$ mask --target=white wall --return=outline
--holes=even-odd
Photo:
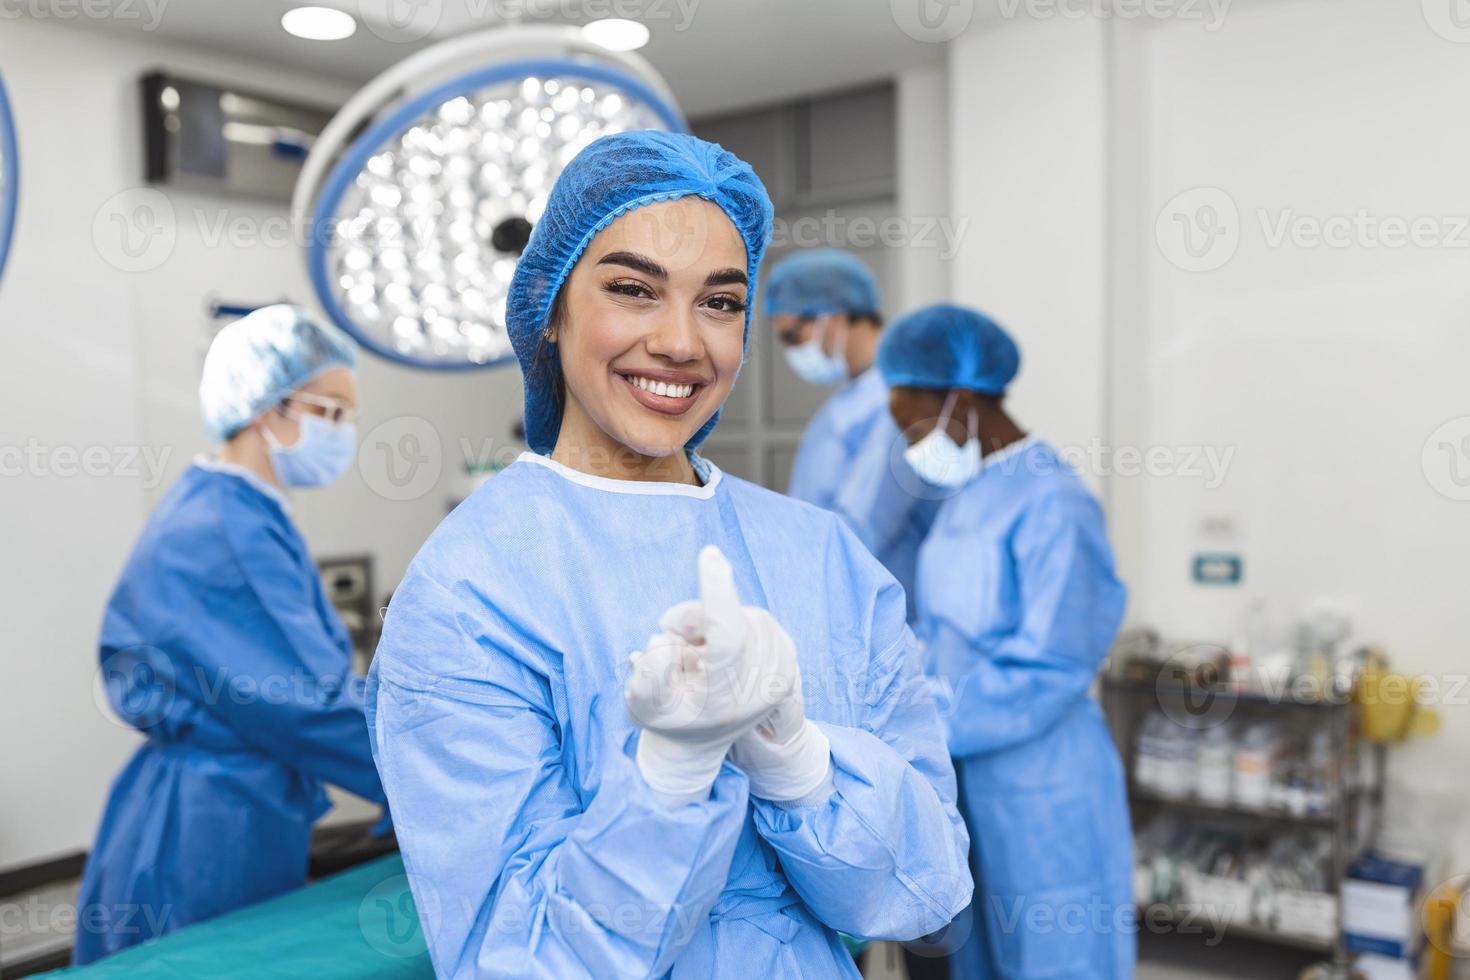
[[[110,198],[142,183],[141,124],[137,78],[154,67],[330,106],[349,94],[340,84],[181,49],[10,18],[0,33],[0,60],[18,119],[23,171],[20,223],[0,295],[0,362],[7,369],[0,390],[0,447],[105,447],[109,459],[138,448],[167,461],[160,485],[131,470],[93,477],[59,474],[60,466],[27,466],[24,475],[0,477],[0,621],[5,627],[0,701],[0,870],[89,846],[108,785],[137,742],[137,735],[112,723],[94,701],[97,631],[103,605],[150,504],[196,453],[207,449],[196,409],[197,371],[209,325],[203,312],[209,297],[254,302],[310,298],[300,253],[287,236],[273,245],[215,236],[216,228],[283,230],[284,205],[169,192],[175,242],[153,269],[131,273],[119,268],[116,231]],[[520,405],[519,373],[512,368],[470,375],[432,375],[391,366],[368,355],[362,365],[364,451],[358,469],[332,490],[298,496],[297,519],[317,555],[372,553],[381,591],[390,587],[445,510],[462,437],[477,449],[490,437],[499,447]],[[401,489],[388,481],[382,443],[397,448],[403,435],[414,436],[429,462]]]
[[[1384,643],[1399,669],[1451,679],[1466,676],[1465,636],[1470,635],[1470,503],[1438,493],[1431,481],[1448,479],[1450,459],[1437,444],[1423,463],[1425,443],[1442,423],[1469,415],[1464,366],[1470,362],[1470,233],[1449,218],[1470,216],[1470,129],[1461,124],[1470,76],[1470,50],[1431,31],[1420,5],[1353,0],[1297,0],[1236,6],[1219,32],[1168,22],[1142,34],[1147,128],[1141,153],[1147,168],[1143,221],[1148,227],[1177,193],[1202,186],[1222,190],[1239,210],[1239,242],[1234,257],[1214,271],[1184,272],[1150,239],[1141,262],[1146,282],[1147,316],[1131,325],[1147,353],[1144,384],[1119,387],[1118,398],[1147,419],[1146,444],[1213,446],[1236,453],[1223,483],[1213,491],[1190,479],[1131,480],[1119,485],[1149,515],[1134,592],[1134,614],[1179,635],[1225,636],[1247,596],[1267,596],[1281,624],[1314,595],[1337,597],[1349,606],[1364,638]],[[1445,732],[1392,756],[1399,818],[1440,812],[1436,800],[1448,794],[1465,806],[1461,761],[1470,750],[1470,710],[1461,702],[1444,708]],[[1353,217],[1361,210],[1375,220],[1433,218],[1443,234],[1458,235],[1457,247],[1375,247],[1368,239],[1345,248],[1271,245],[1260,219]],[[1233,544],[1245,557],[1246,587],[1224,592],[1193,586],[1187,574],[1204,518],[1224,518],[1237,528]],[[1456,461],[1470,475],[1469,423],[1454,432]],[[1441,839],[1458,836],[1463,862],[1470,850],[1462,818],[1435,828]]]
[[[950,275],[955,257],[949,255],[946,240],[940,235],[924,235],[924,222],[930,219],[949,219],[949,81],[946,65],[910,69],[896,76],[896,154],[897,215],[914,222],[915,243],[898,251],[897,294],[889,298],[887,314],[891,319],[921,306],[947,301],[950,296]]]
[[[993,14],[952,43],[949,60],[951,196],[956,214],[972,220],[952,281],[956,298],[988,310],[1017,333],[1025,354],[1014,400],[1022,422],[1064,445],[1101,437],[1110,448],[1170,449],[1169,466],[1184,466],[1194,451],[1213,451],[1226,468],[1155,476],[1121,474],[1117,457],[1090,475],[1102,490],[1130,600],[1129,618],[1177,637],[1226,642],[1249,598],[1267,597],[1281,635],[1304,602],[1323,595],[1349,607],[1361,638],[1384,644],[1398,669],[1459,686],[1467,677],[1464,637],[1470,634],[1470,502],[1441,492],[1470,497],[1470,427],[1463,368],[1470,354],[1470,199],[1470,129],[1458,124],[1470,78],[1470,45],[1438,35],[1428,23],[1435,4],[1313,0],[1242,3],[1227,7],[1225,20],[1093,20]],[[1462,689],[1439,736],[1391,752],[1393,837],[1423,836],[1467,864],[1470,846],[1459,761],[1470,751],[1470,712]],[[1341,248],[1270,244],[1259,217],[1353,218],[1362,210],[1372,219],[1436,219],[1436,234],[1456,237],[1453,247],[1380,247],[1367,241]],[[1219,268],[1194,272],[1172,236],[1176,212],[1199,233],[1215,191],[1170,205],[1177,194],[1202,187],[1221,191],[1240,217],[1218,212],[1239,245]],[[1203,547],[1240,551],[1247,576],[1240,588],[1208,588],[1190,582],[1190,558]]]
[[[1022,425],[1061,446],[1082,446],[1106,433],[1105,364],[1107,353],[1106,160],[1105,31],[1097,20],[1021,20],[981,23],[953,41],[949,52],[950,204],[957,219],[969,221],[952,273],[953,300],[984,310],[1014,334],[1023,352],[1021,371],[1008,399]]]

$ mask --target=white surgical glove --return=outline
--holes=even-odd
[[[741,606],[731,578],[728,589],[721,588],[714,594],[722,606],[712,609],[711,591],[702,589],[703,600],[681,603],[671,608],[660,621],[665,630],[692,644],[739,643],[752,652],[748,656],[752,662],[772,665],[758,697],[768,706],[766,712],[754,729],[746,729],[733,744],[729,758],[748,775],[751,793],[764,799],[783,802],[804,801],[825,788],[830,792],[830,747],[826,734],[805,718],[798,662],[793,641],[766,609]],[[725,637],[717,639],[708,635],[710,621],[727,624]],[[701,555],[701,570],[711,552],[728,570],[724,557],[711,545]]]
[[[747,774],[752,795],[779,803],[818,803],[826,800],[834,788],[831,772],[830,743],[825,733],[805,716],[799,676],[790,694],[756,727],[736,740],[730,752],[730,760]]]
[[[783,632],[752,628],[750,614],[762,611],[741,609],[730,565],[717,548],[708,545],[699,556],[700,599],[675,605],[660,620],[667,632],[653,637],[645,650],[631,656],[632,670],[625,693],[629,715],[641,728],[636,760],[644,779],[662,801],[671,806],[705,799],[730,746],[787,698],[798,679],[793,648]]]

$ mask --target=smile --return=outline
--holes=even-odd
[[[682,415],[699,402],[698,394],[708,385],[697,377],[681,374],[663,377],[655,377],[644,374],[618,372],[618,376],[626,383],[630,394],[643,407],[660,414],[670,416]]]
[[[635,375],[622,375],[628,382],[641,390],[665,397],[682,399],[691,397],[697,387],[693,384],[684,384],[670,383]]]

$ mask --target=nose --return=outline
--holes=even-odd
[[[680,310],[671,310],[666,316],[660,317],[657,327],[646,339],[645,345],[650,354],[677,363],[685,363],[703,358],[704,348],[694,311],[688,308]]]

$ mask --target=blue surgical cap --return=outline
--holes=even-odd
[[[205,358],[200,385],[200,401],[206,428],[211,437],[222,442],[246,427],[252,420],[316,376],[334,367],[354,367],[356,360],[356,344],[338,328],[296,306],[280,304],[259,308],[224,327],[215,337]]]
[[[886,385],[939,389],[962,388],[990,395],[1001,395],[1019,371],[1020,351],[1009,334],[986,315],[958,305],[940,304],[918,309],[885,328],[876,358]]]
[[[814,248],[798,252],[783,259],[774,266],[767,277],[764,301],[766,316],[787,315],[810,317],[833,313],[860,316],[877,316],[880,309],[878,286],[872,274],[854,255],[834,248]]]
[[[650,203],[695,196],[711,201],[726,213],[745,243],[750,294],[754,295],[759,265],[770,234],[773,211],[766,189],[750,166],[718,145],[688,135],[658,131],[639,131],[602,136],[580,151],[560,174],[517,266],[507,295],[506,327],[525,379],[525,434],[531,450],[545,455],[553,449],[560,429],[562,372],[554,343],[543,338],[554,299],[592,238],[619,216]],[[696,448],[714,427],[720,415],[718,410],[687,444]],[[744,342],[748,349],[750,312],[746,307]]]

